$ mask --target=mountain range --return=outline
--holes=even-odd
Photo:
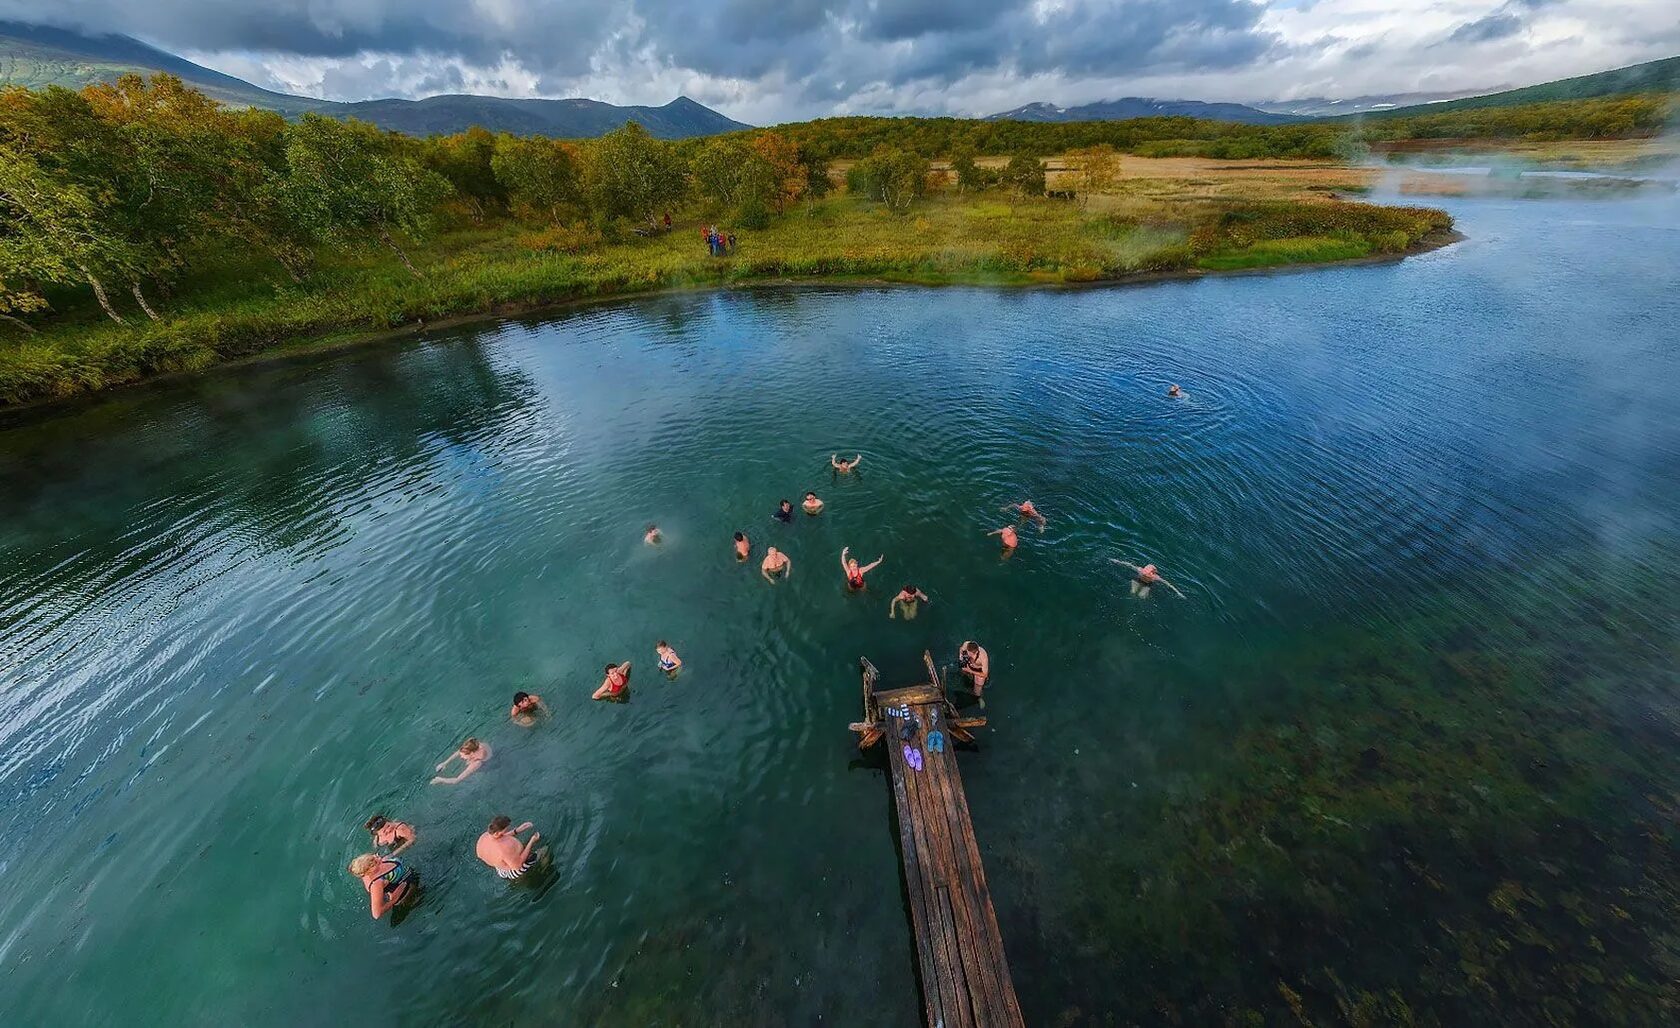
[[[329,101],[268,90],[123,35],[93,35],[66,29],[0,21],[0,85],[80,87],[127,73],[171,72],[225,104],[274,110],[290,117],[309,112],[362,119],[389,129],[416,135],[460,132],[475,124],[496,131],[567,138],[595,138],[634,119],[659,138],[675,139],[729,132],[749,127],[682,95],[662,106],[620,106],[589,99],[520,99],[475,95],[439,95],[416,100],[390,98],[350,102]],[[1414,93],[1238,103],[1129,97],[1069,107],[1039,101],[987,116],[985,120],[1064,122],[1177,116],[1265,125],[1353,117],[1380,117],[1641,92],[1680,92],[1680,56],[1628,67],[1498,92]]]
[[[380,99],[352,102],[327,101],[268,90],[197,64],[124,35],[96,36],[55,28],[0,21],[0,83],[40,88],[50,85],[79,88],[93,82],[112,80],[124,73],[169,72],[229,106],[266,108],[290,116],[311,112],[340,117],[354,117],[390,129],[416,135],[459,132],[474,125],[519,134],[574,138],[597,137],[634,119],[656,137],[672,139],[721,133],[749,127],[684,96],[660,107],[620,106],[589,99],[522,99],[469,95],[441,95],[418,100]]]

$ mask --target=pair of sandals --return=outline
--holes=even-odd
[[[904,742],[903,753],[905,763],[918,773],[925,766],[922,750],[912,742],[920,729],[920,721],[914,715],[910,715],[901,720],[899,727],[899,737]],[[936,728],[927,733],[926,745],[928,753],[941,753],[945,751],[945,740],[942,732]],[[937,724],[937,711],[933,711],[931,716]]]

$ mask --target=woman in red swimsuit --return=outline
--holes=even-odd
[[[849,547],[844,547],[840,556],[841,566],[849,587],[854,590],[862,589],[865,585],[864,576],[882,563],[884,557],[880,556],[872,563],[860,566],[857,560],[849,557]]]

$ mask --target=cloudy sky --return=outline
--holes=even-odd
[[[763,124],[836,113],[988,113],[1036,100],[1073,104],[1128,95],[1214,100],[1253,100],[1479,88],[1528,83],[1680,54],[1680,2],[1669,0],[81,0],[0,0],[0,18],[124,32],[269,88],[336,100],[469,92],[514,96],[586,96],[618,103],[661,103],[683,93],[744,121]]]

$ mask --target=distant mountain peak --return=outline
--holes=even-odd
[[[1151,97],[1124,97],[1065,108],[1046,101],[1032,102],[1010,110],[986,116],[985,121],[1003,121],[1066,122],[1103,120],[1122,120],[1146,117],[1178,116],[1258,124],[1275,124],[1297,120],[1290,115],[1268,112],[1244,104],[1178,100],[1164,100]]]

